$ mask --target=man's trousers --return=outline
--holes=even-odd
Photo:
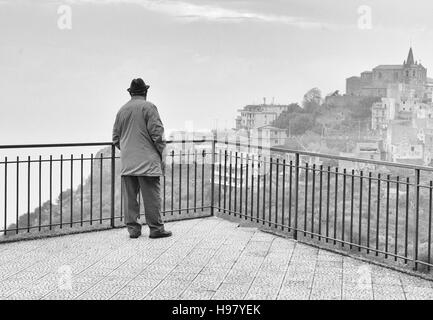
[[[141,189],[142,198],[145,210],[145,214],[146,222],[150,230],[150,234],[164,230],[164,225],[161,218],[161,210],[160,177],[142,176],[122,176],[121,178],[123,190],[124,213],[125,219],[125,224],[127,225],[129,233],[133,233],[141,231],[141,224],[137,223],[140,216],[139,207],[139,203],[137,197]]]

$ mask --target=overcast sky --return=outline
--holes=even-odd
[[[306,90],[318,86],[324,94],[337,90],[344,92],[345,78],[381,64],[400,64],[405,59],[411,42],[416,56],[429,70],[433,70],[433,3],[429,0],[398,1],[394,0],[360,1],[342,0],[187,0],[183,1],[159,0],[0,0],[0,144],[21,143],[95,141],[109,141],[116,111],[129,99],[126,90],[132,78],[140,76],[151,85],[149,99],[158,106],[164,123],[168,129],[183,129],[191,120],[195,129],[211,129],[218,119],[219,128],[233,127],[237,109],[246,104],[261,102],[263,97],[280,103],[299,102]],[[72,30],[58,29],[58,7],[67,4],[72,9]],[[358,7],[366,4],[372,8],[372,30],[358,28]]]

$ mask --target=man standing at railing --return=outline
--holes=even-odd
[[[156,106],[150,102],[146,101],[149,86],[140,78],[132,80],[129,90],[131,100],[122,107],[117,114],[113,129],[113,142],[121,151],[121,181],[123,188],[125,221],[131,238],[138,238],[141,234],[141,224],[137,223],[140,216],[137,196],[140,190],[142,195],[145,211],[145,218],[150,230],[149,237],[156,238],[169,237],[173,233],[165,230],[161,217],[160,177],[165,173],[165,148],[164,129]]]

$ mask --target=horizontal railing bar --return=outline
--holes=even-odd
[[[17,149],[38,148],[53,148],[74,147],[81,147],[102,146],[111,146],[113,142],[96,142],[94,143],[66,143],[60,144],[62,143],[52,144],[36,144],[14,145],[0,145],[0,149]]]
[[[80,147],[103,146],[112,146],[114,142],[94,142],[92,143],[64,143],[42,144],[34,144],[12,145],[0,145],[0,149],[16,149],[37,148],[52,148],[75,147]],[[167,144],[178,143],[201,143],[212,142],[212,139],[200,139],[196,140],[167,140],[166,142]]]

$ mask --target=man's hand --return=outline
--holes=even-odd
[[[165,176],[166,168],[166,148],[164,148],[164,149],[161,156],[161,163],[162,175]]]

